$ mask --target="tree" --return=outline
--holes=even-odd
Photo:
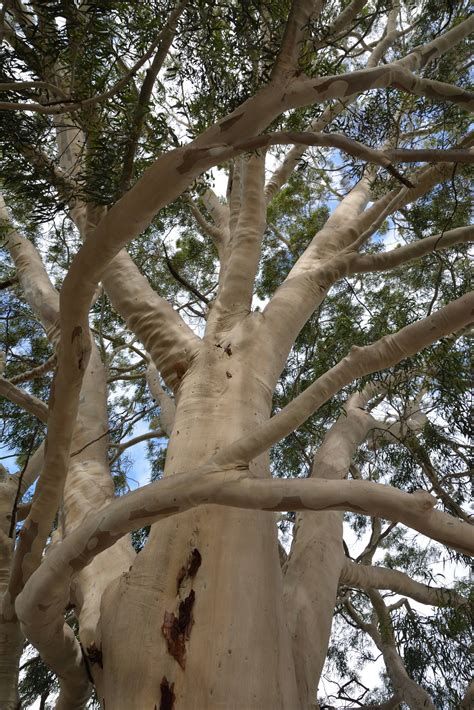
[[[342,1],[236,2],[43,2],[11,0],[2,5],[2,227],[5,255],[2,267],[4,445],[17,456],[18,470],[1,472],[1,565],[0,700],[2,708],[18,708],[18,669],[26,638],[50,670],[41,676],[37,657],[22,662],[42,678],[22,685],[25,701],[35,686],[44,708],[56,676],[60,688],[55,708],[84,709],[94,687],[101,707],[124,708],[307,708],[317,706],[317,688],[326,655],[333,678],[348,677],[339,690],[340,701],[371,707],[470,705],[473,693],[461,665],[468,609],[465,588],[442,588],[430,576],[430,563],[448,553],[461,565],[474,549],[467,502],[466,332],[472,320],[473,297],[467,293],[468,169],[474,158],[468,124],[474,96],[468,89],[468,35],[474,23],[464,3]],[[359,692],[347,649],[354,636],[381,653],[386,669],[385,687]],[[128,492],[125,451],[138,441],[148,440],[154,481]],[[343,541],[343,512],[347,529],[369,542],[355,559],[355,535]],[[426,623],[406,597],[436,608]],[[216,169],[228,179],[225,199],[215,190]],[[403,244],[390,251],[384,242],[389,228]],[[293,537],[289,555],[278,540],[278,530]],[[134,436],[134,423],[149,420],[148,431]],[[409,531],[430,537],[428,552]],[[444,688],[432,677],[439,669],[450,682]],[[386,592],[403,595],[392,604]]]

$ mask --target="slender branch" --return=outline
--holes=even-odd
[[[0,377],[0,395],[17,405],[37,418],[42,422],[46,423],[48,419],[48,407],[44,402],[13,384],[8,380],[3,377]]]
[[[168,22],[157,36],[143,56],[132,66],[130,70],[115,83],[111,88],[104,92],[88,98],[80,100],[69,99],[49,103],[42,103],[0,102],[0,110],[23,110],[36,112],[42,114],[60,114],[71,113],[82,110],[113,97],[130,81],[145,63],[153,54],[158,46],[162,41],[165,45],[168,40],[170,28]]]
[[[413,680],[408,674],[404,663],[396,647],[394,631],[389,609],[386,605],[380,593],[373,589],[368,591],[368,595],[371,601],[378,619],[378,634],[371,634],[374,641],[382,652],[388,674],[396,691],[400,694],[411,710],[418,710],[422,708],[429,710],[436,710],[431,698],[425,689]]]
[[[61,579],[77,571],[89,563],[91,559],[114,543],[121,536],[130,531],[203,504],[213,504],[265,511],[326,510],[345,510],[369,516],[397,520],[425,535],[449,545],[467,554],[474,555],[474,528],[432,508],[437,501],[426,492],[405,493],[390,486],[364,481],[334,481],[311,479],[250,479],[246,470],[230,469],[221,472],[208,465],[196,473],[176,474],[150,484],[110,502],[107,506],[92,514],[53,549],[29,580],[17,601],[19,615],[23,623],[31,623],[35,626],[50,613],[50,609],[40,611],[38,617],[33,606],[43,599],[48,585],[55,582],[55,574],[61,567]]]
[[[125,450],[139,443],[156,438],[162,439],[167,437],[167,435],[164,431],[158,430],[151,430],[126,441],[110,445],[117,450],[109,462],[110,467],[118,460]]]
[[[163,241],[162,245],[164,253],[165,259],[168,269],[173,277],[180,283],[190,292],[195,295],[197,299],[204,303],[207,307],[209,304],[209,299],[198,291],[190,282],[181,275],[179,273],[174,267],[168,255],[165,245]]]
[[[51,355],[45,362],[38,366],[26,372],[22,373],[10,378],[10,382],[13,384],[17,384],[35,379],[42,376],[46,373],[54,369],[57,360],[55,355]]]
[[[417,582],[404,573],[397,570],[381,567],[358,564],[346,559],[340,578],[340,584],[367,590],[371,588],[380,589],[388,589],[401,595],[410,597],[421,603],[436,606],[460,606],[468,603],[466,599],[453,590],[433,587]]]
[[[118,195],[123,194],[129,187],[133,172],[133,167],[140,137],[147,113],[147,109],[155,82],[159,72],[167,56],[177,29],[177,22],[189,3],[189,0],[180,0],[170,15],[160,34],[159,46],[151,65],[147,71],[140,92],[128,136],[124,156],[122,173],[119,180]]]
[[[233,144],[231,150],[234,155],[236,150],[244,152],[279,144],[302,144],[310,146],[316,146],[337,148],[353,156],[381,166],[387,169],[404,184],[409,187],[413,187],[412,183],[398,174],[391,163],[396,162],[410,163],[421,162],[453,162],[469,164],[474,163],[474,151],[467,149],[391,149],[375,150],[361,143],[342,134],[334,133],[322,133],[282,131],[259,136]],[[226,148],[222,147],[222,158],[226,157]]]
[[[32,89],[41,89],[49,91],[64,100],[69,100],[69,98],[65,92],[59,87],[49,82],[41,81],[22,81],[18,82],[0,82],[0,92],[7,91],[14,91],[20,93],[24,93],[24,90]]]
[[[192,213],[199,225],[206,234],[211,237],[212,240],[216,242],[216,245],[223,241],[223,234],[221,229],[207,221],[206,219],[194,201],[190,198],[186,200],[186,201],[189,206]]]
[[[457,228],[443,233],[422,239],[407,245],[398,247],[390,251],[374,254],[364,254],[351,257],[348,263],[348,270],[347,275],[380,271],[391,269],[437,251],[454,245],[471,241],[474,237],[474,224],[469,226]],[[349,247],[352,251],[353,246]]]

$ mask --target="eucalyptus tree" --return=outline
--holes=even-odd
[[[460,570],[474,546],[466,502],[469,494],[465,365],[473,302],[468,290],[466,245],[474,231],[468,224],[468,167],[474,161],[469,123],[474,97],[468,87],[468,36],[474,23],[465,3],[353,0],[270,2],[47,2],[8,0],[1,11],[2,231],[3,445],[17,457],[18,471],[1,470],[1,564],[0,701],[3,709],[18,707],[18,668],[26,639],[50,669],[35,682],[28,673],[39,668],[36,656],[22,660],[22,694],[31,699],[36,682],[43,707],[56,693],[55,708],[81,709],[92,695],[104,709],[315,708],[321,672],[339,682],[338,693],[319,692],[320,707],[327,707],[335,693],[344,706],[397,707],[471,706],[474,691],[462,667],[468,611],[465,587],[441,588],[432,571],[434,561],[450,559]],[[147,439],[155,480],[130,492],[129,481],[139,475],[128,449]],[[372,662],[377,653],[385,663],[384,685],[368,689],[350,663]],[[406,597],[434,609],[426,622]],[[143,419],[151,428],[137,435],[134,426]]]

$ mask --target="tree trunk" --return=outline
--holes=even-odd
[[[103,676],[103,702],[116,710],[166,708],[198,710],[209,707],[228,710],[271,710],[298,707],[294,669],[282,601],[282,585],[275,520],[272,514],[211,506],[204,506],[153,526],[149,541],[129,572],[111,585],[104,596],[101,613]],[[168,448],[165,476],[191,469],[204,462],[224,445],[249,431],[269,416],[270,404],[269,392],[251,372],[250,359],[207,342],[182,379],[178,394],[176,417]],[[255,477],[269,476],[267,457],[260,457],[250,466]]]
[[[23,646],[24,638],[17,620],[9,620],[0,614],[0,710],[16,710],[19,706],[18,681],[18,668]],[[13,550],[13,539],[10,535],[11,516],[18,485],[18,479],[8,474],[0,464],[0,600],[7,587],[10,574],[11,561]]]

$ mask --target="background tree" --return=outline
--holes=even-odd
[[[470,18],[467,3],[341,1],[249,2],[8,2],[1,11],[2,261],[2,439],[7,463],[0,480],[1,550],[0,705],[7,710],[40,698],[41,707],[177,708],[411,707],[471,707],[473,691],[465,662],[469,622],[465,566],[474,544],[467,508],[469,473],[467,382],[468,340],[473,304],[468,289],[469,167],[474,160],[469,124],[474,98],[468,87]],[[131,451],[146,440],[153,479],[132,492],[141,473]],[[386,670],[369,688],[364,671],[379,657]]]

